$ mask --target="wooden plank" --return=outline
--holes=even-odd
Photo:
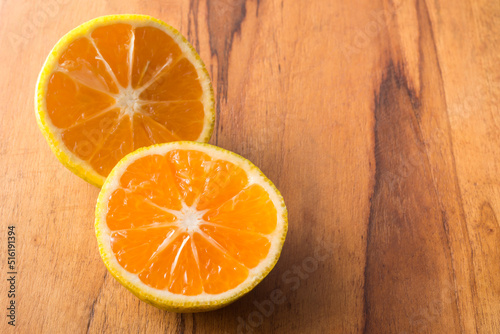
[[[6,280],[7,225],[17,226],[17,333],[122,333],[126,332],[211,333],[338,333],[500,333],[500,227],[497,216],[500,211],[500,58],[500,3],[496,1],[361,0],[357,1],[175,1],[96,2],[59,0],[25,2],[0,1],[0,59],[3,77],[0,81],[0,100],[3,104],[0,120],[0,193],[2,282]],[[79,24],[100,15],[129,12],[149,14],[176,26],[194,45],[209,69],[217,95],[217,121],[212,143],[241,154],[259,166],[281,190],[289,210],[289,234],[279,263],[266,279],[247,296],[224,309],[208,313],[179,315],[162,311],[140,301],[109,276],[99,256],[93,228],[94,207],[98,191],[63,168],[50,151],[36,125],[32,100],[37,75],[49,50],[62,35]],[[8,284],[1,284],[0,297],[2,308],[8,304]],[[270,302],[278,289],[284,295],[283,304]],[[3,317],[0,333],[13,331]]]

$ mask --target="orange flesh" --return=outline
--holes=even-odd
[[[249,269],[255,268],[268,254],[271,244],[268,238],[277,226],[277,211],[265,190],[259,185],[250,183],[245,172],[239,167],[227,161],[213,159],[206,154],[191,150],[173,150],[164,155],[152,155],[140,158],[129,165],[121,176],[119,185],[109,198],[106,219],[107,225],[111,231],[111,247],[118,262],[125,270],[137,275],[142,282],[156,289],[164,289],[176,294],[191,295],[222,293],[238,286],[249,276]]]
[[[53,125],[58,128],[67,149],[83,160],[87,161],[98,174],[107,176],[116,163],[125,155],[136,149],[154,144],[180,140],[195,140],[199,138],[204,126],[204,107],[201,101],[202,89],[196,70],[192,63],[186,59],[176,42],[162,30],[152,27],[132,27],[131,25],[119,23],[96,28],[87,36],[73,41],[59,59],[59,66],[51,75],[47,88],[46,101],[48,113]]]

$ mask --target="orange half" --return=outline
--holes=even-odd
[[[117,280],[140,298],[158,307],[179,312],[206,311],[224,306],[248,292],[268,274],[278,259],[287,232],[287,217],[285,205],[279,192],[260,170],[247,160],[233,153],[211,145],[189,142],[177,142],[148,147],[127,155],[112,171],[101,190],[96,209],[96,232],[101,255],[108,269]]]
[[[60,161],[76,174],[97,186],[101,186],[105,178],[120,159],[136,149],[155,144],[183,140],[207,142],[212,132],[214,119],[214,105],[213,92],[208,74],[198,54],[182,35],[172,27],[152,17],[141,15],[113,15],[98,18],[83,24],[71,31],[58,42],[45,62],[39,77],[35,99],[35,108],[40,128]]]

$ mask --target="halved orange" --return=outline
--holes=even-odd
[[[35,107],[38,123],[51,148],[62,163],[76,174],[93,184],[101,186],[109,172],[122,157],[138,148],[158,143],[185,140],[207,142],[211,135],[214,119],[214,105],[213,92],[209,76],[198,54],[180,33],[165,23],[146,15],[111,15],[97,18],[79,26],[63,37],[52,50],[43,67],[38,80],[35,98]]]
[[[101,256],[110,273],[121,283],[141,299],[163,309],[179,312],[191,312],[211,310],[224,306],[248,292],[268,274],[278,260],[287,233],[287,213],[283,199],[275,187],[258,168],[242,157],[223,149],[206,144],[191,142],[173,142],[140,149],[126,156],[114,168],[101,189],[96,208],[96,233]]]

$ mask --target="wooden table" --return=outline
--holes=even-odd
[[[470,0],[246,1],[73,1],[66,0],[4,1],[0,1],[1,116],[0,121],[1,283],[0,299],[2,311],[0,333],[47,333],[259,333],[500,333],[500,2],[495,0]],[[98,254],[93,224],[95,203],[99,190],[68,172],[54,157],[36,125],[32,99],[37,75],[48,52],[62,35],[79,24],[100,15],[128,12],[149,14],[176,26],[194,45],[209,69],[216,90],[217,120],[211,143],[241,154],[259,166],[281,190],[289,210],[289,232],[280,261],[268,277],[246,297],[219,311],[200,314],[172,314],[139,301],[108,274]],[[15,225],[17,266],[16,287],[16,328],[7,325],[7,234],[9,225]],[[285,294],[277,305],[271,301],[276,288]]]

